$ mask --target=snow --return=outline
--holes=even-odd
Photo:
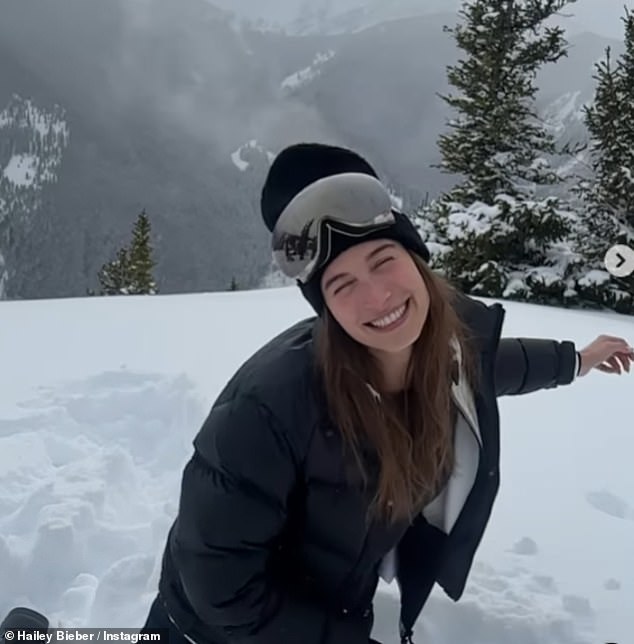
[[[51,109],[40,108],[30,100],[14,94],[8,103],[0,112],[0,138],[7,141],[12,155],[5,166],[0,165],[0,184],[3,188],[3,198],[0,198],[0,222],[9,217],[27,217],[36,212],[41,204],[42,192],[46,183],[55,183],[64,152],[69,143],[69,129],[64,117],[64,111],[58,107]],[[0,292],[3,290],[2,277],[0,272]]]
[[[566,92],[554,100],[545,107],[542,113],[542,117],[551,134],[556,137],[560,135],[570,127],[571,122],[582,122],[584,118],[583,106],[585,105],[582,99],[581,91]]]
[[[588,287],[596,286],[601,287],[607,282],[609,282],[611,278],[610,274],[606,271],[598,270],[594,269],[589,271],[581,278],[579,280],[580,285]]]
[[[554,102],[553,107],[556,105],[559,109],[558,110],[559,121],[563,121],[571,117],[579,118],[582,116],[582,112],[580,108],[580,99],[581,91],[575,91],[573,92],[568,92],[560,97],[559,101]]]
[[[275,156],[272,152],[263,148],[256,139],[251,139],[250,141],[236,149],[230,156],[233,163],[240,171],[244,172],[250,166],[249,162],[244,160],[242,153],[252,154],[255,151],[265,156],[268,162],[271,163]]]
[[[332,58],[335,52],[331,49],[326,52],[321,52],[316,54],[310,66],[304,68],[286,77],[280,84],[283,89],[291,90],[303,86],[316,78],[321,72],[320,66]]]
[[[456,239],[461,239],[470,233],[477,235],[487,234],[491,229],[494,224],[501,230],[508,230],[509,226],[503,222],[499,221],[500,208],[496,205],[491,206],[477,201],[466,209],[459,204],[452,204],[452,211],[447,218],[447,238],[450,242]],[[501,201],[505,201],[505,195],[500,195],[495,198]]]
[[[21,129],[34,130],[41,142],[52,133],[60,139],[67,139],[69,134],[68,126],[64,119],[60,117],[61,112],[58,108],[53,112],[37,107],[32,100],[22,98],[15,93],[10,102],[0,113],[0,128],[13,125]]]
[[[17,186],[24,187],[31,186],[34,182],[36,176],[38,165],[38,160],[36,156],[31,154],[14,154],[9,161],[3,171],[4,177]]]
[[[231,159],[234,164],[239,170],[244,171],[248,168],[249,164],[241,159],[240,155],[242,148],[239,148],[231,154]]]
[[[390,194],[390,198],[393,205],[396,209],[402,211],[403,209],[403,202],[404,204],[403,198],[399,195],[390,190],[389,192]]]
[[[155,594],[165,537],[177,510],[181,472],[191,453],[191,443],[212,402],[238,366],[254,351],[285,327],[313,313],[295,287],[208,294],[112,297],[0,302],[2,386],[0,393],[0,579],[0,610],[2,616],[14,605],[26,605],[46,613],[53,625],[139,628]],[[502,478],[500,493],[463,598],[457,604],[435,589],[417,626],[415,641],[443,644],[589,644],[631,641],[634,598],[634,482],[631,407],[632,376],[609,376],[595,371],[567,387],[500,399]],[[570,339],[583,346],[602,333],[633,339],[631,318],[605,313],[568,310],[508,302],[505,335]],[[397,644],[397,587],[382,582],[377,596],[375,636],[385,644]]]
[[[295,280],[284,275],[273,259],[269,268],[265,275],[258,284],[258,288],[266,289],[286,287],[295,285]]]

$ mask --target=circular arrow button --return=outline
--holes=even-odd
[[[610,248],[605,255],[604,262],[608,272],[617,277],[627,277],[634,272],[634,249],[625,245],[615,245]]]

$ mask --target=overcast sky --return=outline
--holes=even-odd
[[[208,0],[213,4],[225,9],[233,10],[245,17],[284,22],[292,21],[299,13],[302,7],[310,6],[316,13],[324,9],[331,15],[364,5],[372,5],[380,2],[384,7],[395,6],[419,6],[437,11],[439,6],[450,10],[460,5],[459,0],[292,0]],[[564,22],[571,33],[590,31],[603,35],[621,39],[623,35],[622,22],[620,18],[624,13],[625,5],[634,12],[634,0],[578,0],[563,11],[575,16]]]
[[[625,7],[634,12],[634,2],[630,0],[578,0],[578,2],[570,6],[567,11],[575,16],[569,20],[569,27],[571,31],[590,31],[619,39],[623,39],[623,22],[619,19],[625,15]]]

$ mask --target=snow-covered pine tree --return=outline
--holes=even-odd
[[[605,60],[597,64],[595,99],[593,104],[585,109],[585,122],[591,137],[590,163],[595,173],[593,180],[581,182],[577,191],[584,203],[580,221],[576,234],[577,242],[576,247],[580,257],[576,271],[577,290],[585,300],[598,306],[606,306],[620,312],[631,312],[634,298],[632,294],[632,280],[626,278],[616,279],[607,272],[604,263],[605,252],[614,244],[631,244],[634,239],[632,228],[627,222],[628,211],[623,209],[623,203],[631,198],[619,191],[619,185],[623,185],[623,169],[629,167],[620,165],[627,150],[621,149],[623,97],[617,70],[612,64],[608,48]]]
[[[454,28],[445,28],[455,39],[464,56],[456,65],[448,67],[448,81],[458,92],[441,98],[458,114],[448,123],[451,131],[440,136],[441,170],[462,177],[461,183],[421,211],[419,227],[430,243],[434,266],[459,288],[474,294],[560,304],[571,296],[566,276],[569,253],[565,241],[570,232],[573,216],[557,199],[548,196],[548,187],[559,181],[556,172],[550,167],[547,156],[555,152],[554,141],[535,113],[535,75],[542,65],[555,62],[567,53],[563,29],[546,25],[547,20],[574,0],[472,0],[464,3],[460,12],[463,21]]]
[[[613,62],[609,46],[605,52],[605,58],[595,65],[596,86],[593,103],[584,108],[585,122],[590,138],[589,152],[593,178],[589,181],[581,182],[577,190],[584,204],[576,234],[576,248],[581,259],[576,269],[577,290],[584,299],[593,305],[609,308],[622,313],[634,313],[634,276],[619,278],[610,275],[605,268],[604,260],[607,250],[616,243],[634,247],[634,16],[625,8],[625,52],[619,60]]]
[[[118,251],[115,259],[103,265],[98,274],[100,286],[100,295],[125,295],[129,293],[128,289],[130,281],[128,252],[126,248],[122,248]]]
[[[150,221],[144,209],[138,216],[137,220],[134,227],[132,240],[129,252],[129,265],[130,277],[129,294],[157,294],[157,288],[155,280],[152,273],[155,263],[152,257],[152,248],[150,240],[151,230]]]

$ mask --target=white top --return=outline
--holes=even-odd
[[[453,471],[446,485],[434,499],[422,510],[422,514],[429,523],[448,534],[454,526],[475,481],[479,462],[479,447],[481,436],[473,395],[460,369],[460,382],[452,386],[452,396],[458,410],[454,440],[455,460]],[[390,584],[396,576],[396,549],[392,549],[383,559],[379,569],[379,576]],[[573,380],[577,378],[580,365],[580,356],[577,351],[575,369]],[[457,358],[460,363],[460,352],[458,347]]]
[[[429,523],[448,534],[454,526],[475,481],[479,462],[479,448],[481,441],[481,435],[473,395],[460,369],[459,382],[452,385],[452,398],[458,410],[454,435],[454,468],[446,484],[435,498],[422,510],[422,514]],[[384,558],[379,569],[379,574],[388,584],[394,580],[396,573],[396,549],[392,549]],[[458,347],[457,358],[460,363],[460,352]]]

